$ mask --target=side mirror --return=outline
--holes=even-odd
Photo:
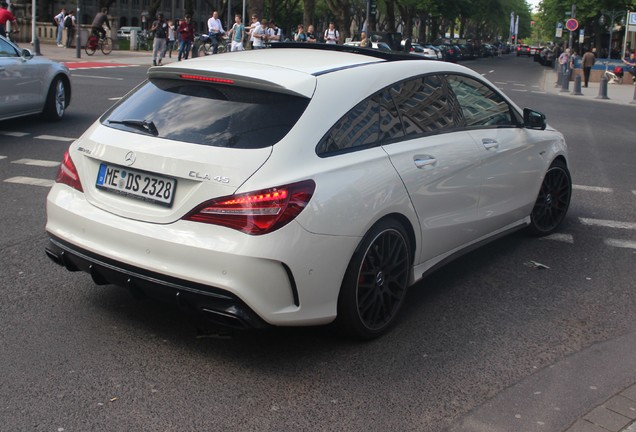
[[[528,108],[524,108],[523,112],[524,122],[524,127],[531,129],[536,129],[545,130],[547,126],[546,117],[545,115],[537,111]]]
[[[29,59],[33,57],[34,56],[32,52],[28,49],[22,49],[22,50],[21,54],[23,58]]]

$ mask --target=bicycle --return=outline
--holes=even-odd
[[[94,33],[89,37],[85,47],[85,51],[87,55],[91,56],[99,49],[105,55],[111,54],[113,47],[113,41],[111,37],[106,37],[100,38]]]
[[[149,51],[151,47],[150,41],[148,39],[146,31],[143,31],[137,34],[137,50],[139,51],[146,50],[144,51]]]
[[[200,56],[213,55],[213,48],[212,37],[206,34],[201,34],[198,40],[199,44],[198,51],[198,55]],[[217,54],[224,53],[227,51],[227,38],[224,36],[218,38]]]
[[[609,62],[607,61],[603,63],[605,64],[605,70],[603,74],[603,77],[607,80],[608,84],[622,84],[623,80],[623,74],[622,69],[621,67],[621,72],[618,74],[614,73],[614,72],[609,70]]]

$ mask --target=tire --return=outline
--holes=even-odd
[[[556,160],[547,171],[542,182],[538,197],[532,210],[531,216],[531,220],[528,230],[531,235],[538,237],[549,235],[555,231],[564,219],[567,213],[571,199],[572,187],[571,175],[566,165],[562,161]]]
[[[60,77],[56,77],[51,84],[47,96],[43,113],[44,117],[49,120],[58,121],[63,118],[67,104],[67,95],[66,82]]]
[[[107,37],[102,41],[101,46],[101,50],[104,55],[108,55],[112,52],[113,46],[113,42],[111,38]]]
[[[91,56],[96,52],[96,48],[94,49],[89,48],[88,43],[87,41],[85,48],[85,51],[87,55]]]
[[[336,323],[340,331],[346,335],[357,339],[368,340],[378,337],[386,331],[394,321],[403,303],[407,290],[411,265],[411,250],[404,227],[394,220],[388,219],[375,225],[365,236],[352,257],[344,277],[339,296]]]
[[[211,44],[204,43],[200,45],[198,52],[199,57],[205,56],[210,54],[211,50],[212,49]]]

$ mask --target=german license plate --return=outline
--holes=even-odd
[[[176,180],[150,173],[103,163],[100,166],[96,182],[96,187],[108,191],[130,196],[162,205],[170,207],[172,205],[176,188]]]

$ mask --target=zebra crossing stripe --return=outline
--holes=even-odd
[[[555,233],[545,237],[540,238],[543,240],[548,240],[559,241],[571,244],[575,243],[574,242],[574,240],[573,235],[569,234],[561,233]]]
[[[4,159],[8,157],[6,156],[4,156],[0,155],[0,159]]]
[[[591,186],[577,185],[572,185],[572,189],[576,190],[580,190],[594,192],[599,192],[612,193],[613,189],[612,188],[600,187]]]
[[[18,164],[34,166],[47,167],[56,167],[60,165],[60,162],[44,160],[28,159],[20,159],[18,160],[13,161],[10,163]]]
[[[19,176],[15,177],[9,178],[3,181],[16,184],[36,185],[34,186],[52,187],[56,181],[49,179],[45,179],[28,177]]]
[[[621,248],[636,249],[636,242],[634,241],[615,239],[607,238],[609,239],[604,239],[604,243],[609,246]]]
[[[15,137],[23,137],[29,135],[29,133],[19,132],[1,131],[0,130],[0,135],[10,136]]]
[[[64,137],[55,136],[49,135],[40,135],[33,138],[37,139],[48,140],[58,141],[71,142],[76,140],[76,138]]]
[[[592,226],[597,226],[609,228],[623,229],[636,230],[636,223],[617,221],[607,220],[603,220],[587,218],[579,218],[579,220],[583,225]]]

